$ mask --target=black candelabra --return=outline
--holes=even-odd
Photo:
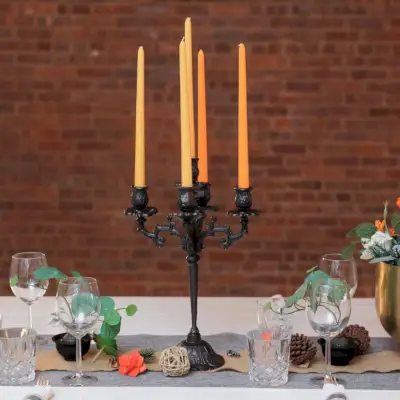
[[[230,216],[239,217],[241,226],[240,232],[234,233],[229,226],[218,226],[216,217],[212,217],[206,222],[207,210],[213,209],[208,204],[211,198],[210,184],[196,181],[199,175],[198,158],[193,158],[192,163],[193,187],[182,187],[178,184],[178,205],[180,212],[168,214],[166,225],[156,224],[152,231],[148,231],[145,227],[146,220],[157,213],[157,208],[148,206],[148,186],[140,187],[132,186],[131,201],[132,206],[125,211],[125,215],[135,216],[138,230],[147,237],[151,239],[158,248],[164,245],[165,237],[160,235],[164,232],[179,238],[181,247],[187,254],[186,260],[189,268],[191,312],[191,329],[186,339],[178,345],[185,347],[188,352],[191,370],[203,371],[215,369],[224,365],[224,360],[222,356],[217,354],[207,342],[202,339],[197,324],[198,274],[199,255],[203,249],[205,238],[220,233],[226,236],[221,241],[222,246],[225,250],[248,233],[248,221],[250,216],[259,215],[256,210],[251,209],[252,203],[251,188],[243,188],[235,187],[235,203],[236,209],[228,212]]]

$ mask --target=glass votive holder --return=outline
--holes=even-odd
[[[27,328],[8,328],[6,329],[0,329],[0,380],[3,385],[11,385],[28,383],[35,379],[36,353],[36,333],[34,330]]]
[[[276,387],[281,386],[287,383],[290,358],[290,342],[293,329],[292,325],[285,323],[280,324],[275,324],[271,327],[265,326],[264,328],[251,331],[247,334],[248,343],[249,365],[249,378],[256,386],[265,387]]]

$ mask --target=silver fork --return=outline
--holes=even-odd
[[[339,392],[335,392],[337,393],[332,393],[325,399],[328,400],[348,400],[348,398],[346,394]],[[330,375],[325,377],[325,383],[328,383],[338,386],[338,384],[337,380],[335,376]]]
[[[50,383],[47,377],[40,375],[36,383],[36,386],[38,386],[42,387],[46,389],[48,388],[50,390],[46,390],[46,395],[44,399],[42,400],[51,400],[54,396],[53,390],[50,387]]]

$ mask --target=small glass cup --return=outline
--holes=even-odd
[[[2,384],[7,385],[24,384],[33,381],[35,378],[36,354],[36,333],[34,330],[27,328],[10,328],[6,329],[0,329],[0,379]]]
[[[284,321],[280,324],[275,323],[272,327],[265,326],[261,329],[252,330],[247,334],[249,357],[249,378],[256,386],[265,387],[276,387],[281,386],[287,383],[288,379],[290,348],[290,344],[293,326]]]

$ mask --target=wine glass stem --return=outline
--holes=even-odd
[[[330,369],[331,361],[331,340],[328,336],[325,340],[325,378],[330,377],[331,375]]]
[[[81,338],[76,338],[76,376],[79,380],[80,377],[81,379],[83,375],[82,370],[82,355],[81,342]]]
[[[33,320],[32,309],[32,305],[30,304],[28,305],[29,321],[29,328],[32,329],[33,329]]]

